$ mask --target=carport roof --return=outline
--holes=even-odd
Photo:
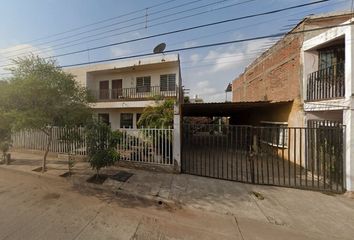
[[[182,104],[182,116],[191,116],[198,117],[205,116],[203,117],[226,116],[231,116],[242,111],[256,108],[271,107],[269,106],[283,105],[288,104],[292,102],[292,100],[287,101],[275,102],[269,101],[247,102],[235,102],[213,103],[188,103]]]

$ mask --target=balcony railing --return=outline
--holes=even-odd
[[[326,68],[319,70],[308,75],[307,88],[307,101],[325,100],[330,99],[344,97],[345,91],[345,83],[344,66],[344,62],[339,63]]]
[[[124,88],[116,89],[94,90],[90,91],[94,98],[98,101],[133,101],[146,100],[153,99],[158,96],[169,98],[176,97],[177,95],[177,86],[174,87],[174,89],[168,89],[158,86],[144,86],[142,87]]]

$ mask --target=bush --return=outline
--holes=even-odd
[[[118,132],[112,132],[110,126],[98,121],[94,121],[87,126],[86,134],[87,138],[87,148],[88,160],[91,166],[97,173],[97,177],[99,176],[99,172],[101,168],[111,166],[115,164],[119,160],[120,156],[116,149],[120,138],[121,138],[121,133],[117,131]]]
[[[0,150],[2,154],[3,161],[6,162],[7,154],[10,149],[12,145],[11,135],[10,120],[11,119],[6,118],[4,113],[0,111]],[[1,157],[0,159],[1,161]]]

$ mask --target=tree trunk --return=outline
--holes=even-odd
[[[48,142],[47,144],[45,153],[43,158],[42,167],[42,172],[43,174],[46,170],[46,162],[47,158],[50,148],[50,146],[52,142],[52,128],[50,128],[49,131],[49,133],[47,133],[48,138]]]

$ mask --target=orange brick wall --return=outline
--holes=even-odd
[[[293,35],[286,37],[278,43],[270,50],[264,54],[248,67],[243,74],[233,81],[233,102],[252,101],[281,101],[294,100],[300,97],[300,81],[301,77],[300,58],[300,51],[302,43],[302,37]]]

